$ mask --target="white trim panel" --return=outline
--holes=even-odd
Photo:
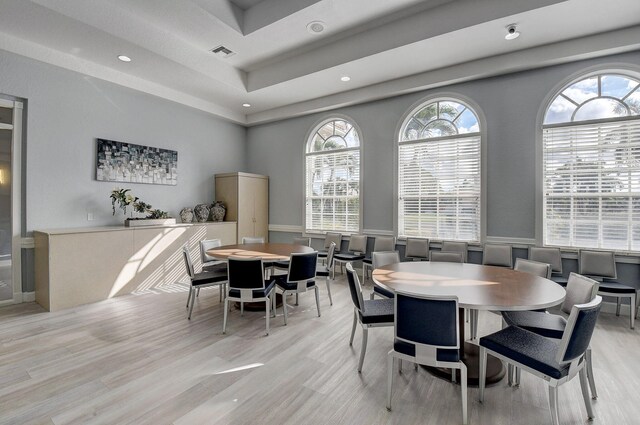
[[[270,231],[277,232],[298,233],[302,233],[303,231],[303,227],[298,225],[285,225],[269,224],[268,229]]]

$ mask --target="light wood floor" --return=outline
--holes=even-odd
[[[222,310],[216,289],[202,290],[191,321],[186,320],[186,286],[174,285],[165,292],[131,295],[56,313],[47,313],[34,303],[0,308],[0,424],[404,424],[461,424],[459,387],[407,366],[395,381],[392,413],[385,409],[386,355],[392,344],[392,328],[370,329],[369,345],[362,375],[355,372],[362,335],[358,332],[352,348],[348,344],[353,309],[344,277],[338,277],[332,286],[334,303],[331,308],[321,282],[322,317],[317,318],[313,293],[301,294],[299,306],[292,308],[288,326],[283,326],[281,308],[272,323],[271,336],[264,336],[264,313],[246,312],[243,318],[236,309],[230,315],[227,335],[221,334]],[[596,423],[617,425],[640,424],[640,330],[628,330],[628,318],[602,314],[592,343],[599,398],[594,404]],[[477,389],[469,389],[470,424],[550,424],[546,389],[543,382],[523,372],[521,388],[509,388],[504,381],[488,389],[484,405],[477,402]],[[562,424],[580,424],[588,422],[576,378],[560,389],[560,418]],[[480,312],[481,334],[500,329],[499,316]]]

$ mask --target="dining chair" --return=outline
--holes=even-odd
[[[598,295],[613,297],[617,300],[616,316],[620,315],[621,302],[623,298],[629,298],[630,308],[630,328],[634,330],[634,324],[637,313],[637,288],[617,282],[617,272],[614,252],[608,251],[579,250],[578,257],[579,273],[591,277],[600,282],[598,291]]]
[[[297,237],[292,239],[292,244],[297,245],[307,246],[310,247],[311,245],[311,238],[307,237]],[[289,260],[283,260],[281,261],[277,261],[273,262],[273,266],[278,269],[281,269],[288,270],[289,266]]]
[[[286,297],[290,294],[298,294],[306,292],[311,288],[315,291],[316,304],[318,317],[321,317],[319,298],[319,292],[315,281],[317,261],[317,252],[308,253],[292,253],[287,275],[276,279],[277,288],[281,290],[282,296],[284,325],[287,325],[288,314]]]
[[[429,239],[419,238],[407,238],[405,246],[405,258],[412,261],[420,261],[429,259]]]
[[[387,409],[391,410],[393,380],[394,374],[394,360],[398,359],[398,371],[402,372],[402,361],[406,360],[418,364],[435,367],[452,369],[452,377],[455,381],[455,369],[460,369],[460,376],[463,424],[468,424],[467,405],[467,372],[466,365],[460,360],[460,327],[458,309],[458,300],[456,296],[427,297],[419,297],[399,292],[395,295],[394,310],[395,319],[393,348],[389,351],[387,365],[388,374],[387,383]]]
[[[535,333],[517,327],[511,326],[479,339],[480,349],[479,402],[484,403],[484,398],[487,358],[489,354],[543,379],[548,384],[549,398],[549,406],[553,425],[559,425],[558,402],[558,387],[567,382],[579,374],[582,394],[589,419],[594,418],[587,380],[586,355],[601,306],[602,300],[599,295],[587,304],[573,305],[561,340],[546,338]]]
[[[244,236],[246,237],[242,237],[242,244],[261,244],[265,243],[265,238],[263,237],[248,237]]]
[[[516,258],[514,270],[531,274],[541,277],[545,278],[550,279],[552,275],[552,266],[547,263],[530,260],[521,258]]]
[[[363,332],[361,351],[358,366],[358,373],[361,373],[366,352],[368,335],[368,329],[374,327],[386,327],[394,325],[394,299],[364,300],[361,287],[357,273],[355,272],[351,263],[346,264],[347,278],[352,300],[354,305],[354,313],[353,322],[349,345],[352,346],[354,338],[356,327],[358,323],[362,326]]]
[[[222,246],[221,239],[211,239],[209,240],[201,240],[199,244],[202,266],[202,271],[213,271],[218,270],[226,272],[227,265],[226,261],[222,261],[215,258],[207,254],[208,250]],[[219,291],[220,300],[222,302],[223,290]],[[198,297],[200,292],[199,287],[196,292],[196,297]]]
[[[324,245],[324,249],[317,252],[320,259],[326,259],[328,252],[329,247],[332,242],[336,245],[335,252],[339,252],[341,248],[342,237],[342,233],[331,232],[327,232],[325,236]]]
[[[372,252],[373,264],[373,268],[377,269],[386,265],[400,262],[400,256],[398,251],[387,251],[383,252]],[[370,295],[370,299],[373,300],[376,294],[382,298],[394,298],[394,293],[391,291],[382,287],[374,282],[373,286],[373,290]]]
[[[373,252],[388,251],[394,251],[395,249],[396,240],[394,236],[376,236],[374,240]],[[372,270],[372,256],[367,256],[362,260],[363,274],[363,281],[366,280],[368,275],[367,270]]]
[[[482,263],[483,265],[513,268],[512,250],[512,246],[507,244],[492,244],[486,243],[483,248],[483,258]]]
[[[464,258],[462,253],[458,252],[431,251],[429,254],[429,260],[435,262],[443,262],[460,263],[464,263]]]
[[[294,237],[292,243],[295,245],[301,245],[310,247],[311,245],[311,238],[309,237]]]
[[[348,248],[346,253],[334,253],[334,265],[340,265],[341,274],[342,273],[344,264],[350,262],[359,261],[365,258],[366,247],[367,243],[367,235],[351,235],[350,238]]]
[[[250,258],[229,257],[228,262],[228,291],[225,299],[223,323],[223,334],[225,334],[230,301],[234,301],[242,303],[247,302],[265,302],[266,334],[269,335],[269,321],[272,314],[271,306],[275,299],[275,288],[276,284],[275,280],[264,280],[264,267],[262,259]]]
[[[511,311],[502,313],[506,326],[515,326],[548,338],[561,339],[566,328],[567,320],[562,315],[548,314],[543,311]],[[574,305],[585,304],[593,300],[597,296],[599,283],[592,279],[572,272],[568,280],[565,298],[560,308],[561,312],[568,315]],[[593,372],[591,348],[586,350],[587,374],[592,397],[597,399],[597,391]],[[520,386],[520,370],[515,370],[515,385]],[[508,381],[510,386],[513,381],[513,368],[509,367]]]
[[[464,264],[468,261],[468,242],[452,241],[443,241],[441,245],[441,252],[458,252],[462,254]]]
[[[560,248],[548,247],[540,247],[534,246],[529,248],[529,254],[528,258],[531,260],[550,264],[552,269],[551,279],[562,286],[566,286],[568,280],[563,275],[562,260]]]
[[[329,247],[327,256],[326,260],[326,264],[322,264],[318,263],[316,266],[316,276],[320,277],[324,277],[331,306],[332,304],[333,306],[330,286],[331,280],[334,280],[333,259],[336,245],[333,241]]]
[[[227,270],[225,269],[217,269],[209,271],[202,271],[198,273],[195,273],[189,250],[187,246],[183,246],[183,259],[185,263],[185,267],[190,280],[189,293],[187,303],[187,308],[189,308],[188,317],[190,321],[192,313],[196,295],[202,287],[219,286],[219,290],[221,294],[226,285],[228,279]]]

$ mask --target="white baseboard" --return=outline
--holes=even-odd
[[[606,313],[615,314],[617,306],[615,302],[602,302],[601,312]],[[629,305],[627,304],[622,304],[620,311],[620,316],[626,316],[628,317],[630,312]]]
[[[23,292],[22,295],[22,302],[35,302],[35,292]]]

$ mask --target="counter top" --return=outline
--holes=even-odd
[[[50,235],[78,234],[83,233],[111,232],[116,231],[132,231],[146,229],[169,228],[177,228],[198,226],[205,225],[221,225],[231,223],[235,224],[235,221],[223,221],[221,222],[208,222],[186,223],[179,223],[171,225],[157,225],[149,226],[127,227],[123,225],[105,226],[101,226],[82,228],[50,229],[34,230],[33,233],[42,233]]]

